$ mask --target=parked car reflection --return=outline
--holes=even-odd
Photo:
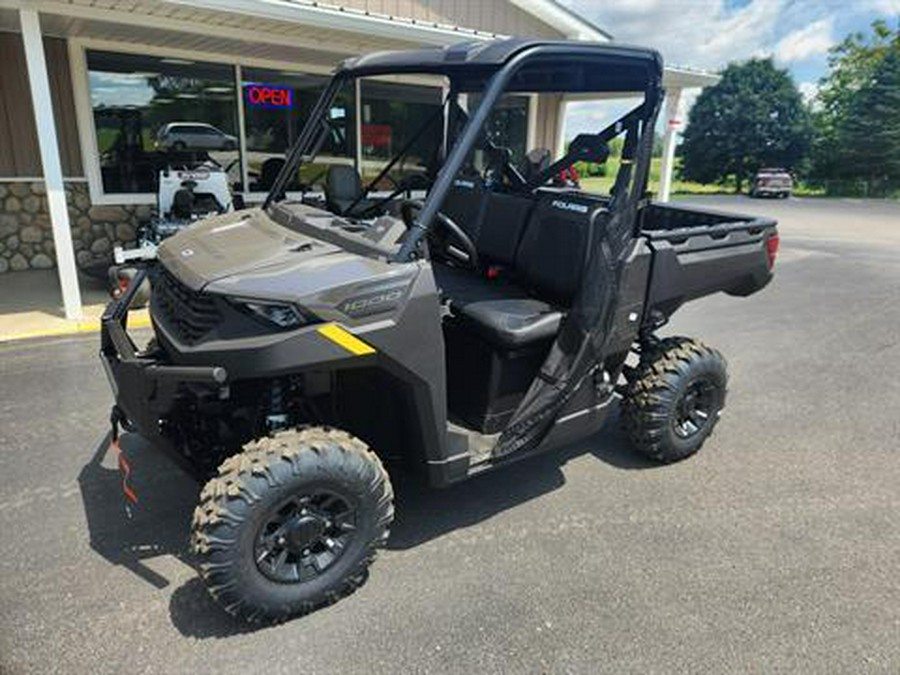
[[[158,149],[181,151],[188,149],[203,150],[236,150],[238,143],[237,137],[226,133],[210,124],[195,122],[171,122],[161,127],[157,135],[156,145]]]

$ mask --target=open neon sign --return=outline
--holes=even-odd
[[[271,109],[286,108],[291,108],[293,100],[293,91],[289,88],[260,85],[247,85],[245,90],[248,105],[259,108]]]

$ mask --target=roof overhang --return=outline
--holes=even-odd
[[[344,31],[383,38],[432,45],[450,45],[466,39],[489,40],[499,36],[493,33],[455,26],[379,14],[350,8],[333,6],[309,0],[165,0],[167,3],[293,23],[320,29]]]
[[[318,66],[325,72],[347,57],[390,49],[411,49],[424,46],[445,46],[466,41],[479,42],[504,37],[481,31],[336,7],[311,0],[105,0],[102,6],[64,0],[0,0],[0,30],[18,30],[18,20],[13,12],[2,10],[35,9],[40,13],[42,29],[46,34],[62,37],[88,38],[101,42],[142,44],[178,51],[225,55],[237,60]],[[574,39],[609,43],[610,35],[553,0],[507,0]],[[664,86],[671,88],[703,87],[718,82],[718,75],[672,66],[665,68]]]
[[[613,41],[613,36],[578,14],[553,0],[508,0],[514,5],[558,30],[570,39],[594,41]]]
[[[700,88],[714,85],[720,81],[721,75],[707,71],[674,65],[665,67],[663,79],[663,86],[668,89],[679,89]]]

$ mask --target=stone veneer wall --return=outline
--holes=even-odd
[[[56,266],[52,231],[43,182],[1,182],[0,187],[0,273],[32,269],[46,269]],[[112,263],[112,247],[117,244],[127,246],[134,243],[136,226],[139,221],[151,217],[150,206],[108,206],[91,204],[87,184],[83,182],[66,182],[65,190],[76,258],[79,268],[107,260]]]

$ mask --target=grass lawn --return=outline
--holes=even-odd
[[[672,194],[683,194],[687,195],[698,194],[735,194],[736,190],[734,184],[730,182],[723,184],[707,184],[677,179],[673,179],[671,190]],[[588,192],[608,195],[619,167],[619,157],[610,157],[606,163],[606,176],[592,177],[582,173],[581,184],[583,189]],[[660,158],[652,158],[651,163],[648,189],[655,194],[659,193]],[[825,196],[824,188],[813,188],[801,182],[794,186],[793,194],[797,196]],[[676,157],[676,175],[680,166],[680,159]]]

